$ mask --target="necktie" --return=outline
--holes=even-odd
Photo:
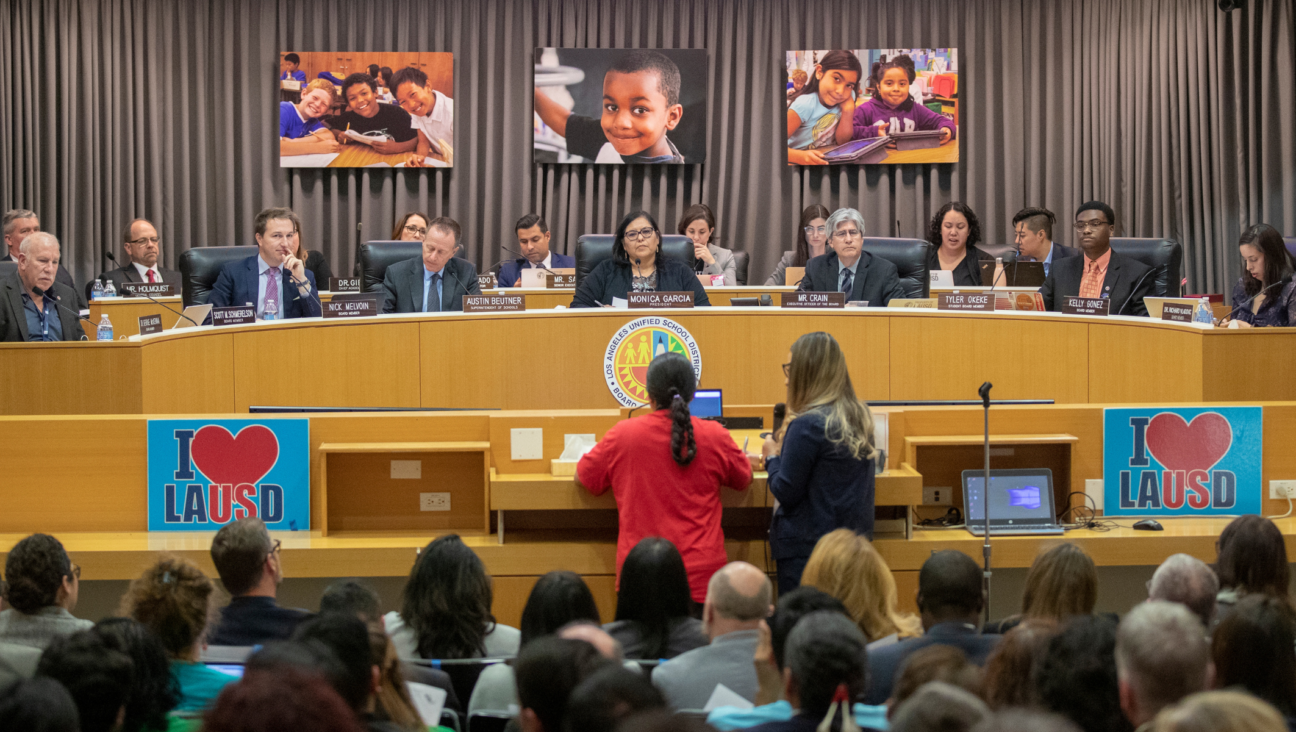
[[[279,294],[279,268],[270,268],[265,271],[268,278],[266,286],[265,302],[272,300],[276,301],[276,307],[281,313],[282,311]],[[265,303],[263,302],[262,309],[264,313]]]
[[[154,270],[150,269],[146,271],[149,284],[150,283],[156,283],[156,278]]]
[[[852,280],[853,278],[851,270],[847,269],[842,269],[842,283],[840,291],[849,295],[852,289]]]
[[[427,301],[427,312],[437,312],[441,311],[441,305],[440,298],[437,291],[437,286],[441,279],[441,273],[431,275],[429,283],[429,289],[426,295]]]

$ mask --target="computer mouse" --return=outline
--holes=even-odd
[[[1144,519],[1135,523],[1132,528],[1136,530],[1159,531],[1164,530],[1162,525],[1158,521],[1151,519]]]

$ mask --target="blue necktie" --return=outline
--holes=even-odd
[[[853,279],[851,270],[847,269],[842,270],[843,279],[840,291],[849,295],[852,290],[852,279]]]
[[[426,312],[441,312],[441,304],[437,286],[441,279],[441,273],[431,275],[428,286],[428,291],[425,296],[426,298]]]

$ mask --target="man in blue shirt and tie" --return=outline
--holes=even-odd
[[[257,319],[277,319],[319,317],[322,309],[313,275],[296,256],[299,219],[290,208],[268,208],[258,214],[254,222],[259,254],[224,265],[207,302],[215,307],[238,306],[255,306]],[[267,306],[271,303],[271,318],[266,318]]]
[[[1079,250],[1057,244],[1052,241],[1052,229],[1055,222],[1055,215],[1047,209],[1035,207],[1029,207],[1018,212],[1013,219],[1015,241],[1018,251],[1018,261],[1038,261],[1043,263],[1045,276],[1047,277],[1055,260],[1080,255]]]
[[[466,260],[453,257],[459,248],[458,238],[459,226],[454,220],[447,217],[438,217],[431,220],[422,245],[422,255],[390,265],[384,274],[383,289],[384,296],[383,313],[463,311],[463,295],[481,295],[475,266]]]

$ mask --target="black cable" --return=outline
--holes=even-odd
[[[1098,517],[1096,502],[1090,494],[1080,491],[1072,491],[1065,496],[1064,500],[1068,505],[1057,517],[1058,523],[1068,529],[1086,529],[1098,532],[1106,532],[1123,526],[1112,520]],[[1076,495],[1084,496],[1088,504],[1083,502],[1079,505],[1070,505],[1070,498]],[[1070,524],[1064,520],[1070,514],[1073,520]]]

